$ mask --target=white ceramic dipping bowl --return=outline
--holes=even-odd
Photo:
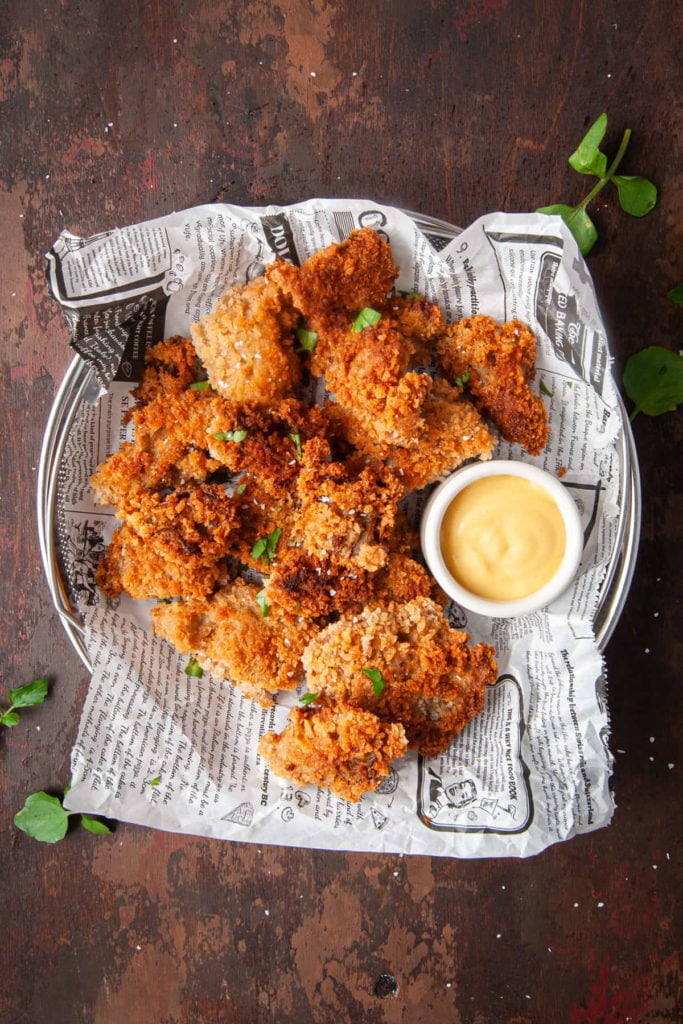
[[[511,617],[526,614],[547,606],[567,588],[575,576],[583,551],[583,537],[580,516],[576,505],[558,478],[545,471],[526,463],[502,460],[470,464],[454,472],[433,491],[425,507],[420,526],[421,547],[428,567],[443,590],[462,607],[489,617]],[[441,547],[441,530],[444,517],[455,497],[468,486],[481,479],[499,475],[520,477],[545,488],[557,506],[565,526],[566,538],[564,555],[554,575],[538,589],[526,596],[510,600],[495,600],[473,593],[459,583],[448,569]]]

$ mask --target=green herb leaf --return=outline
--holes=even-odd
[[[14,710],[8,710],[0,716],[0,723],[8,728],[16,726],[20,721],[20,717]]]
[[[318,334],[316,332],[308,330],[304,328],[298,328],[296,331],[296,336],[300,346],[299,351],[313,352],[316,346],[318,338]]]
[[[559,214],[568,226],[579,246],[580,251],[584,256],[589,253],[598,237],[597,231],[585,208],[581,205],[574,207],[563,204],[556,204],[546,207],[538,208],[537,212],[548,214]]]
[[[35,706],[42,704],[47,696],[49,684],[47,679],[38,679],[17,689],[11,690],[8,692],[11,708],[17,708]]]
[[[268,603],[267,604],[265,589],[262,589],[256,594],[255,599],[261,610],[262,617],[267,617],[270,611],[270,607]]]
[[[455,377],[453,383],[455,387],[463,387],[471,378],[471,374],[469,370],[463,374],[459,376]]]
[[[248,435],[248,429],[243,428],[236,429],[224,432],[218,432],[214,434],[215,438],[222,441],[241,442],[245,440]]]
[[[63,807],[59,799],[44,792],[38,792],[28,797],[23,808],[14,817],[14,825],[32,838],[42,842],[55,843],[63,839],[67,831],[69,814]]]
[[[385,686],[385,681],[380,671],[373,668],[363,668],[363,673],[371,680],[375,697],[379,698],[383,693]]]
[[[543,380],[541,379],[539,383],[539,389],[541,393],[549,397],[553,398],[553,393],[547,386]]]
[[[282,533],[281,528],[277,527],[267,536],[258,540],[254,545],[251,552],[253,559],[260,560],[267,566],[275,554],[280,537]]]
[[[201,678],[203,675],[203,669],[197,660],[193,656],[189,660],[187,665],[184,670],[185,674],[191,677]]]
[[[628,396],[636,404],[631,416],[632,421],[640,411],[652,416],[675,410],[683,400],[683,356],[659,346],[652,346],[642,350],[629,358],[626,363],[623,378],[624,387]]]
[[[158,786],[160,783],[162,778],[160,774],[147,782],[147,785],[154,787]]]
[[[299,433],[291,433],[287,436],[291,439],[295,446],[296,454],[298,461],[302,461],[302,452],[301,437]]]
[[[567,160],[573,169],[582,174],[590,174],[600,177],[605,175],[607,168],[607,157],[600,151],[599,147],[605,135],[607,127],[607,115],[603,112],[590,128],[575,151]]]
[[[352,324],[352,331],[359,332],[365,328],[376,324],[381,318],[381,313],[369,307],[363,307]]]
[[[680,307],[683,307],[683,282],[666,293],[666,297]]]
[[[198,391],[208,390],[212,390],[212,386],[209,380],[203,380],[192,383],[189,385],[190,389]]]
[[[100,819],[87,814],[81,814],[81,825],[89,832],[96,835],[111,834],[112,830],[105,822]]]
[[[308,692],[302,696],[299,700],[300,703],[307,706],[315,702],[320,696],[320,692],[312,693]]]
[[[642,217],[649,213],[657,203],[657,188],[653,183],[643,177],[614,175],[612,179],[618,189],[619,201],[623,210],[633,216]]]
[[[240,483],[242,484],[237,485],[235,489],[235,493],[239,495],[243,494],[245,490],[247,485],[246,482]]]

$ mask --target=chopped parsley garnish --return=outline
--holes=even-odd
[[[189,385],[190,389],[198,391],[211,390],[212,386],[209,380],[201,380],[193,383]]]
[[[262,617],[267,617],[270,611],[270,607],[266,599],[265,589],[262,589],[256,594],[255,599],[261,610]]]
[[[298,328],[296,331],[296,336],[299,343],[299,351],[313,352],[316,346],[318,338],[318,333],[304,328]]]
[[[159,785],[161,781],[161,776],[159,775],[149,780],[147,784],[148,785],[152,787],[155,787]]]
[[[262,561],[265,565],[269,564],[271,560],[275,555],[278,543],[282,532],[281,528],[276,527],[270,534],[256,541],[252,549],[251,555],[254,559]]]
[[[353,323],[352,327],[352,331],[359,332],[365,328],[376,324],[381,318],[381,313],[369,307],[364,307],[359,313]]]
[[[463,374],[459,376],[455,377],[453,383],[455,387],[463,387],[471,378],[471,374],[469,370]]]
[[[201,678],[203,675],[203,669],[197,660],[193,656],[188,662],[188,663],[184,670],[185,674],[191,677]]]
[[[301,437],[299,433],[291,433],[288,435],[294,444],[296,450],[296,454],[298,461],[302,461],[302,452]]]
[[[244,441],[248,435],[248,430],[244,428],[239,428],[228,431],[215,433],[214,436],[217,440],[225,441],[240,442]]]
[[[238,484],[235,489],[235,493],[239,495],[243,494],[245,490],[247,485],[245,481],[242,483]]]
[[[362,671],[371,681],[375,697],[379,698],[383,693],[385,686],[385,681],[380,671],[373,668],[364,668]]]
[[[540,380],[539,386],[540,392],[548,397],[553,397],[553,393],[547,386],[543,380]]]
[[[320,696],[320,692],[312,693],[308,692],[301,697],[299,702],[304,705],[309,705],[316,701]]]

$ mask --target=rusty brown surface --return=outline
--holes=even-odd
[[[557,846],[529,861],[472,861],[309,851],[206,841],[120,825],[111,839],[74,831],[58,846],[38,844],[13,828],[12,817],[34,790],[62,791],[87,677],[50,606],[39,557],[34,509],[38,449],[54,393],[70,359],[66,331],[45,286],[43,255],[63,227],[86,234],[220,197],[238,204],[284,203],[317,195],[367,196],[465,224],[491,209],[515,211],[580,197],[583,184],[565,163],[584,129],[604,109],[610,114],[609,144],[628,126],[634,133],[624,172],[648,174],[661,188],[659,205],[644,221],[627,218],[607,192],[596,213],[602,237],[589,259],[620,372],[626,358],[645,344],[679,345],[682,314],[664,296],[680,279],[679,35],[672,3],[604,0],[458,0],[355,2],[351,0],[203,1],[1,0],[0,10],[0,167],[2,396],[0,508],[2,691],[47,674],[53,687],[47,703],[0,737],[0,1020],[4,1024],[326,1024],[331,1021],[430,1024],[659,1024],[681,1020],[676,894],[680,881],[680,414],[635,421],[645,497],[642,543],[632,595],[607,653],[617,811],[611,827]]]

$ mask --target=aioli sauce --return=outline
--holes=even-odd
[[[561,564],[566,549],[566,532],[563,518],[552,496],[544,487],[517,476],[499,475],[480,479],[465,487],[454,499],[446,510],[441,526],[440,545],[447,568],[461,586],[483,598],[502,601],[519,599],[535,593],[553,577]]]

